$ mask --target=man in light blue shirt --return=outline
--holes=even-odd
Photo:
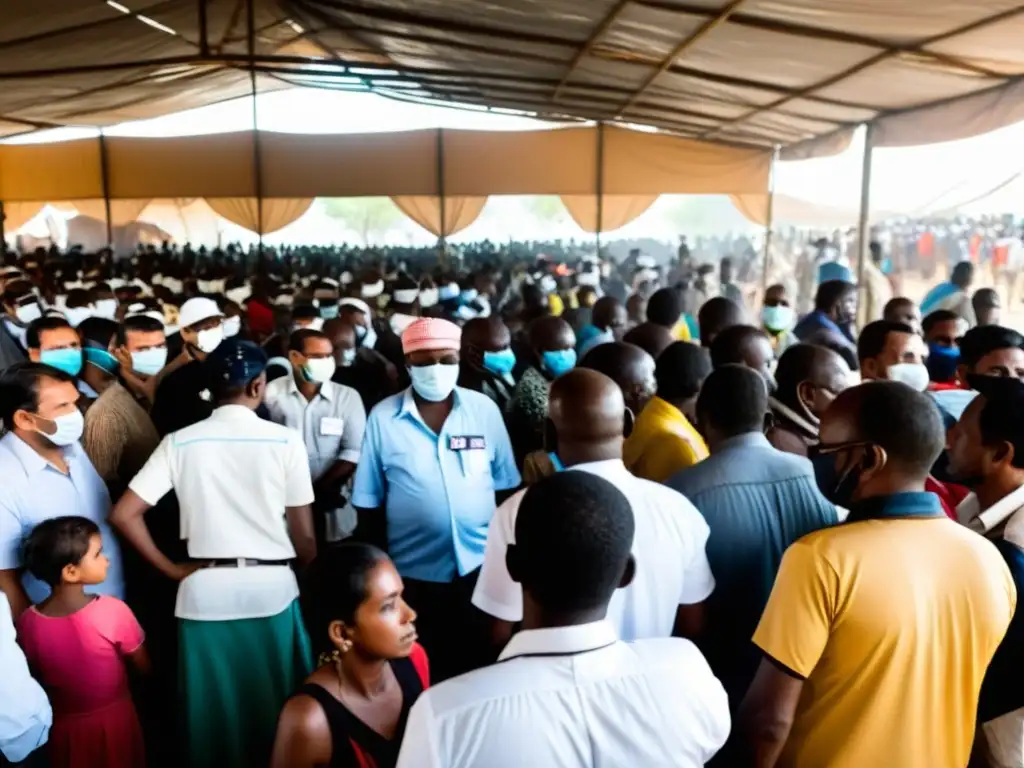
[[[0,420],[8,431],[0,442],[0,591],[6,593],[15,621],[30,604],[41,602],[49,595],[49,587],[24,570],[21,555],[22,542],[35,526],[48,519],[70,515],[86,517],[99,525],[104,541],[104,551],[110,561],[107,580],[88,589],[92,592],[124,599],[124,585],[119,547],[107,522],[111,501],[106,487],[79,443],[84,423],[76,404],[80,396],[72,377],[60,370],[38,363],[26,362],[11,367],[0,376]]]
[[[432,679],[440,680],[486,662],[478,653],[489,645],[476,633],[486,631],[483,617],[469,603],[484,554],[488,528],[496,507],[496,494],[515,489],[520,483],[508,434],[497,406],[486,395],[454,386],[459,374],[460,328],[439,318],[421,318],[410,325],[401,336],[413,386],[379,403],[368,418],[352,500],[359,514],[359,536],[386,524],[387,548],[405,582],[405,598],[419,610],[418,632],[431,659]]]
[[[16,634],[9,603],[0,592],[0,680],[2,684],[0,695],[0,756],[14,764],[25,759],[46,742],[52,722],[52,710],[45,693],[37,681],[32,678],[24,655],[16,640]]]

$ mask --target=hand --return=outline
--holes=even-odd
[[[210,564],[202,561],[192,561],[187,563],[175,564],[172,573],[168,574],[172,580],[180,582],[195,572],[206,567]]]

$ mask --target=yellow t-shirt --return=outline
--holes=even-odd
[[[799,539],[785,552],[771,596],[752,641],[768,655],[806,679],[791,731],[778,765],[820,768],[956,768],[966,765],[972,748],[979,692],[985,671],[1012,618],[1017,595],[1008,569],[995,547],[982,537],[943,516],[862,520],[824,529]]]
[[[624,444],[623,455],[625,466],[636,476],[657,482],[663,482],[680,470],[690,467],[708,456],[708,448],[703,438],[679,409],[659,397],[654,397],[643,409],[636,420],[633,431]]]

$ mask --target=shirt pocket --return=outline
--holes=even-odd
[[[485,479],[490,481],[490,460],[489,451],[485,448],[483,449],[464,450],[460,452],[460,459],[463,476],[470,480],[481,481]]]

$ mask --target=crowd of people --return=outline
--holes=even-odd
[[[1017,590],[1024,582],[1024,336],[1000,324],[1000,292],[974,288],[974,265],[964,260],[919,303],[898,294],[876,247],[859,286],[840,259],[818,259],[813,308],[803,313],[786,284],[771,285],[753,305],[724,258],[716,275],[697,265],[683,240],[671,264],[635,252],[619,264],[586,253],[412,264],[396,259],[331,262],[328,253],[306,252],[288,260],[150,249],[118,262],[101,253],[9,255],[0,283],[0,751],[8,763],[63,768],[214,767],[499,768],[503,766],[895,766],[1024,768],[1024,620],[1016,614]]]

